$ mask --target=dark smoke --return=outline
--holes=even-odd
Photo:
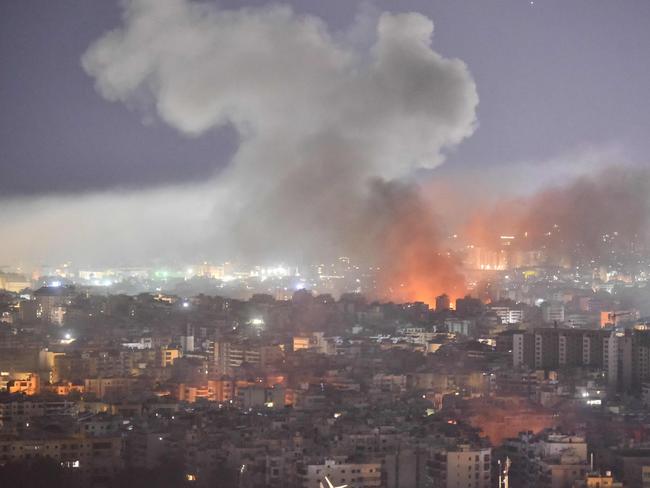
[[[444,251],[442,225],[439,218],[423,198],[418,187],[412,184],[376,180],[372,185],[372,189],[364,217],[365,224],[360,225],[364,238],[359,241],[363,247],[357,251],[375,252],[371,258],[382,266],[378,277],[378,287],[382,298],[403,302],[408,301],[422,301],[429,304],[435,304],[435,297],[444,293],[448,294],[452,299],[463,296],[466,290],[460,263],[455,257]]]
[[[524,251],[542,249],[547,253],[550,263],[574,262],[578,259],[601,259],[614,250],[634,251],[648,245],[650,171],[641,168],[613,167],[595,174],[580,177],[564,185],[546,189],[529,197],[502,200],[486,209],[477,209],[469,220],[465,232],[468,240],[474,244],[491,248],[499,248],[501,235],[515,235],[513,246]]]

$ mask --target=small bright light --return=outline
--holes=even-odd
[[[257,325],[255,326],[263,325],[264,323],[263,319],[259,318],[254,318],[249,322],[253,325]]]
[[[589,397],[589,393],[587,392],[583,392],[582,395],[582,397],[587,398],[585,397]]]
[[[183,308],[188,308],[190,306],[189,302],[183,302],[183,305],[182,303]]]
[[[70,333],[66,333],[64,336],[66,340],[70,340],[72,336],[71,335]]]
[[[59,280],[55,281],[52,281],[50,284],[51,287],[60,287],[61,285],[61,281],[57,281]]]

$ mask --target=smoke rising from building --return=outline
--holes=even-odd
[[[383,268],[379,274],[378,289],[382,298],[400,301],[422,301],[433,306],[436,296],[446,293],[453,299],[464,296],[465,291],[465,281],[458,258],[445,251],[443,243],[443,223],[423,197],[421,189],[404,183],[377,181],[373,185],[373,191],[367,205],[368,213],[364,216],[370,224],[364,237],[358,241],[360,254],[364,248],[374,252],[373,260]]]
[[[327,259],[345,253],[380,266],[379,288],[392,290],[394,300],[426,299],[443,292],[458,296],[465,290],[459,265],[441,246],[443,221],[432,209],[457,219],[454,206],[447,208],[448,193],[432,197],[408,181],[416,168],[431,168],[443,163],[445,152],[469,137],[476,128],[477,89],[463,61],[445,58],[432,49],[433,22],[419,13],[362,15],[347,33],[332,33],[320,19],[280,6],[225,11],[204,3],[185,0],[131,0],[124,3],[123,24],[91,44],[81,63],[103,97],[155,116],[191,138],[229,125],[237,131],[241,142],[229,165],[202,184],[134,191],[126,190],[76,196],[6,201],[1,223],[14,230],[4,243],[5,258],[37,263],[74,259],[89,262],[112,263],[154,258],[179,260],[209,257],[253,261]],[[592,255],[605,234],[616,232],[625,240],[640,234],[646,218],[645,173],[613,170],[600,176],[588,176],[530,197],[508,198],[487,206],[480,195],[497,193],[475,181],[462,181],[451,193],[473,194],[462,198],[479,207],[462,236],[480,245],[495,246],[500,236],[514,234],[521,249],[544,247],[558,258],[579,248]],[[33,240],[33,228],[43,229],[44,240]],[[369,37],[359,43],[359,32]]]
[[[391,185],[417,167],[434,167],[442,162],[444,151],[472,134],[476,124],[475,111],[478,100],[475,85],[465,65],[457,59],[446,59],[431,49],[433,22],[417,13],[379,15],[371,48],[363,50],[343,36],[334,37],[319,18],[298,14],[283,6],[223,11],[210,5],[184,0],[133,0],[125,4],[124,25],[97,40],[83,56],[83,65],[105,99],[153,109],[162,120],[191,137],[228,124],[240,134],[240,146],[229,166],[214,178],[212,216],[204,229],[215,252],[244,259],[293,258],[322,258],[346,251],[362,240],[366,246],[358,250],[365,258],[380,258],[382,267],[393,277],[389,262],[396,262],[406,253],[410,262],[420,255],[433,265],[439,260],[424,256],[435,250],[434,223],[411,186],[400,186],[398,203]]]

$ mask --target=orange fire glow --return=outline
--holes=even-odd
[[[433,306],[436,296],[446,293],[453,303],[457,297],[463,297],[467,291],[460,261],[452,254],[443,249],[439,224],[432,210],[421,197],[417,189],[404,185],[384,184],[378,187],[378,195],[376,205],[381,205],[381,220],[378,234],[380,252],[379,261],[383,263],[378,278],[377,287],[380,298],[400,302],[421,301]]]

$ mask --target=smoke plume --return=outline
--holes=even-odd
[[[443,57],[431,48],[433,22],[419,13],[383,14],[377,18],[373,42],[365,49],[343,36],[332,35],[320,18],[297,14],[286,6],[221,10],[210,4],[185,0],[131,0],[124,3],[123,25],[98,39],[82,57],[83,68],[95,79],[98,92],[107,99],[154,111],[162,120],[191,137],[230,124],[240,135],[240,147],[226,169],[214,177],[211,214],[199,239],[214,253],[253,260],[275,258],[304,259],[329,257],[355,249],[366,258],[377,260],[392,284],[404,280],[405,298],[418,296],[413,287],[434,287],[436,292],[460,283],[453,265],[438,254],[436,223],[414,187],[397,182],[418,167],[434,167],[444,160],[444,151],[471,135],[476,126],[475,111],[478,101],[475,85],[463,61]]]
[[[435,297],[446,292],[452,299],[464,296],[465,290],[464,277],[456,257],[444,251],[442,229],[444,227],[439,217],[433,214],[432,208],[421,195],[421,189],[405,183],[378,181],[373,183],[365,217],[369,225],[364,225],[365,237],[357,241],[360,246],[359,253],[364,249],[374,250],[374,261],[382,266],[377,285],[380,297],[397,301],[420,301],[430,304],[435,303]]]
[[[577,257],[584,259],[601,259],[616,249],[631,251],[630,246],[646,246],[648,242],[648,227],[650,212],[650,174],[647,170],[635,167],[619,166],[576,178],[565,184],[548,188],[530,196],[511,199],[504,199],[491,206],[476,210],[469,220],[465,232],[469,241],[475,244],[495,249],[499,247],[500,236],[514,236],[513,247],[524,251],[541,249],[545,251],[549,264],[575,263]]]

